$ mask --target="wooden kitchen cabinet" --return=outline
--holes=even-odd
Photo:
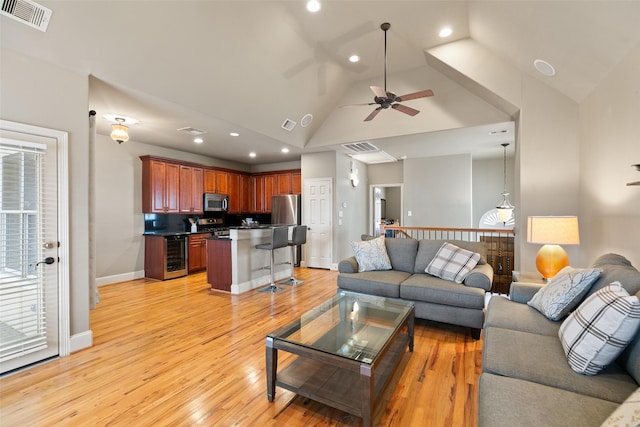
[[[301,193],[302,186],[301,177],[301,172],[293,172],[291,178],[291,194],[295,194],[300,195]]]
[[[207,281],[211,286],[211,288],[231,292],[232,274],[231,243],[231,239],[206,239],[207,257]]]
[[[216,193],[216,170],[210,169],[204,169],[203,176],[203,193]]]
[[[228,184],[229,180],[229,173],[224,171],[216,171],[216,189],[215,193],[222,194],[229,194]]]
[[[250,176],[245,174],[240,174],[240,212],[245,213],[251,211],[251,196],[252,190]]]
[[[191,234],[188,238],[188,272],[190,273],[202,270],[206,268],[206,240],[212,235],[209,233],[204,233],[200,234]]]
[[[204,172],[203,168],[180,165],[180,182],[179,207],[180,213],[189,214],[203,214]]]
[[[241,204],[240,183],[240,174],[232,173],[228,173],[227,192],[229,199],[229,213],[241,213],[240,208]]]
[[[180,173],[180,165],[142,157],[142,209],[144,213],[179,213]]]

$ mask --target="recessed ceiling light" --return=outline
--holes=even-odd
[[[281,152],[284,153],[289,153],[289,149],[285,147],[286,148],[282,148]]]
[[[535,59],[537,60],[534,60],[534,67],[542,74],[546,76],[553,76],[557,73],[555,69],[551,64],[544,60],[539,59]]]
[[[317,12],[321,9],[321,5],[319,1],[315,0],[310,0],[306,3],[306,7],[308,11],[313,13]]]
[[[233,137],[238,137],[239,135],[239,133],[235,132],[230,132],[229,135]]]
[[[355,63],[359,62],[360,58],[359,56],[354,54],[349,57],[349,61],[353,63]]]
[[[444,27],[440,30],[439,35],[442,39],[443,38],[449,37],[452,33],[453,32],[451,28],[449,27]]]
[[[250,152],[249,155],[249,157],[254,158],[256,157],[256,153],[254,152]]]
[[[199,144],[203,143],[205,141],[201,138],[196,138],[192,141],[194,141],[194,143]]]

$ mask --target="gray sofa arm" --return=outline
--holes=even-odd
[[[338,271],[341,273],[357,273],[358,271],[358,264],[354,255],[352,257],[342,260],[338,265]]]
[[[510,299],[513,301],[526,304],[533,296],[539,290],[545,285],[543,284],[532,283],[522,282],[512,282],[510,288]]]
[[[464,285],[483,289],[488,292],[491,289],[493,277],[493,270],[490,264],[477,264],[471,272],[469,272],[464,281]]]

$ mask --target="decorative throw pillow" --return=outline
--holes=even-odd
[[[635,427],[640,426],[640,387],[634,392],[601,424],[601,427],[607,427],[626,426]]]
[[[480,259],[480,254],[461,248],[450,243],[445,242],[440,248],[425,270],[426,273],[443,279],[453,281],[461,284],[467,275],[477,264]]]
[[[384,235],[377,238],[360,242],[352,242],[352,248],[358,264],[358,272],[381,270],[389,270],[392,268],[391,263],[386,250]]]
[[[603,270],[598,268],[586,269],[580,269],[566,266],[552,278],[547,285],[541,288],[527,304],[539,311],[550,320],[555,321],[562,319],[577,305],[600,275]]]
[[[574,371],[587,375],[595,375],[603,369],[619,355],[633,338],[640,324],[640,302],[637,296],[630,296],[619,282],[613,282],[587,298],[562,324],[559,330],[559,337],[569,364]]]

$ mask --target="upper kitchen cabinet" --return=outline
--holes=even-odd
[[[299,171],[295,171],[293,172],[279,173],[275,175],[276,183],[274,193],[275,195],[292,194],[301,194],[301,175]]]
[[[180,165],[149,158],[148,156],[142,156],[142,209],[144,213],[179,213],[180,171]]]
[[[180,213],[191,214],[203,214],[203,209],[204,177],[204,172],[203,168],[181,165],[180,166],[180,182],[179,205]]]
[[[204,169],[203,176],[203,193],[217,193],[216,180],[216,170],[210,169]]]
[[[222,194],[229,194],[229,173],[224,171],[217,171],[215,172],[216,176],[216,189],[215,193]]]
[[[227,191],[226,193],[229,197],[229,213],[241,213],[241,196],[240,192],[241,188],[240,178],[240,174],[232,173],[228,173],[227,184]]]

